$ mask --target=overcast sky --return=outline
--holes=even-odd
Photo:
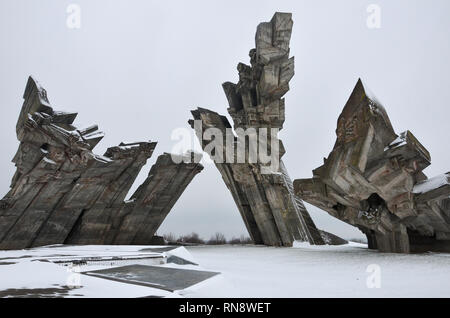
[[[397,133],[409,129],[432,154],[432,165],[425,171],[429,177],[449,171],[450,29],[450,1],[398,1],[326,0],[293,1],[229,0],[225,1],[73,0],[0,0],[0,87],[1,99],[0,134],[2,149],[0,156],[0,192],[7,193],[15,168],[11,161],[19,144],[14,131],[27,78],[31,73],[47,90],[50,101],[55,109],[78,112],[77,126],[96,124],[107,134],[95,151],[102,154],[109,147],[124,141],[159,141],[154,155],[137,180],[141,184],[159,154],[170,151],[176,142],[170,139],[173,129],[187,126],[191,108],[203,107],[225,114],[228,105],[220,84],[226,81],[238,82],[236,67],[238,62],[249,63],[248,52],[254,45],[254,36],[258,23],[270,20],[275,11],[292,12],[294,23],[290,53],[296,57],[296,74],[291,83],[291,90],[286,96],[286,121],[281,136],[287,151],[284,160],[292,179],[312,177],[311,170],[319,166],[331,150],[335,141],[336,121],[359,76],[384,105]],[[230,193],[213,165],[207,165],[182,195],[158,232],[182,234],[194,231],[207,238],[219,230],[229,238],[247,233]],[[337,220],[317,208],[306,205],[319,228],[349,238],[362,236],[358,230]],[[370,3],[377,3],[381,9],[381,29],[368,29],[366,22],[369,15],[366,10]],[[67,28],[67,7],[72,2],[81,7],[81,29]]]

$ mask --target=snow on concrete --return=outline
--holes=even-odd
[[[397,148],[406,144],[406,132],[402,132],[397,138],[386,147],[385,146],[384,151],[386,151],[390,149]]]
[[[446,185],[450,184],[450,174],[448,173],[446,174],[439,175],[437,176],[429,179],[415,185],[413,189],[413,193],[425,193],[432,190],[439,188]]]
[[[127,284],[101,279],[79,274],[76,270],[71,271],[67,268],[50,263],[37,262],[33,262],[26,260],[13,265],[0,266],[0,290],[3,291],[10,289],[48,289],[65,287],[71,285],[68,295],[59,295],[66,297],[111,298],[132,298],[153,296],[166,297],[176,296],[164,291],[157,289]]]
[[[186,260],[195,264],[198,264],[197,260],[193,257],[191,253],[190,253],[183,247],[179,247],[164,253],[165,255],[170,256],[175,256]]]
[[[150,246],[72,246],[54,245],[45,247],[32,249],[7,251],[0,251],[0,295],[9,293],[13,294],[12,290],[31,293],[35,296],[41,296],[43,291],[45,296],[47,291],[56,289],[61,291],[50,295],[50,297],[78,297],[101,298],[115,298],[158,297],[179,298],[178,293],[173,293],[160,289],[118,282],[80,274],[86,271],[101,269],[113,266],[104,265],[64,266],[53,263],[50,261],[79,258],[96,258],[124,257],[133,259],[137,256],[149,256],[164,255],[164,253],[146,252],[141,251]],[[184,255],[193,258],[181,246],[171,252],[178,255]],[[39,292],[33,293],[38,288]],[[178,265],[178,269],[183,267]]]

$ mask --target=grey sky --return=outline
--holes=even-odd
[[[450,4],[448,0],[420,1],[330,0],[312,1],[236,1],[190,1],[34,0],[1,0],[0,5],[0,88],[2,109],[0,120],[2,151],[0,158],[0,191],[6,193],[15,168],[11,162],[18,145],[15,134],[15,126],[22,102],[22,96],[28,75],[33,74],[48,91],[50,101],[56,110],[78,111],[77,126],[97,124],[107,135],[95,151],[102,154],[106,148],[124,141],[158,140],[154,156],[136,181],[141,183],[159,154],[170,151],[175,142],[170,139],[172,129],[187,126],[191,108],[205,107],[226,115],[227,102],[220,84],[226,81],[237,82],[237,62],[249,63],[248,52],[253,46],[257,23],[270,20],[275,11],[293,12],[294,28],[291,43],[291,55],[296,56],[296,74],[291,83],[291,90],[286,96],[286,121],[281,137],[287,150],[284,160],[292,179],[312,177],[311,170],[319,166],[331,150],[335,140],[336,121],[359,76],[385,106],[397,133],[409,129],[432,154],[432,165],[425,171],[429,177],[449,171],[449,141],[450,57]],[[174,207],[158,233],[184,234],[194,231],[206,238],[218,230],[230,237],[247,233],[230,194],[214,166],[209,165],[194,180]],[[329,216],[324,212],[306,205],[319,227],[347,238],[362,236],[359,231]],[[81,5],[81,29],[69,29],[66,25],[66,8],[71,2]],[[371,2],[381,6],[381,29],[370,29],[366,27],[367,7]]]

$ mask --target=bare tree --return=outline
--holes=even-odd
[[[228,244],[235,245],[240,245],[241,243],[241,242],[240,238],[233,237],[232,239],[228,241]]]
[[[225,235],[222,233],[219,232],[215,233],[207,243],[207,244],[212,245],[223,245],[227,243],[227,241]]]
[[[240,244],[244,245],[249,244],[254,244],[253,240],[249,237],[247,236],[241,235],[240,240]]]
[[[241,235],[239,238],[235,237],[228,241],[228,244],[236,245],[240,245],[253,244],[253,242],[251,238],[244,235]]]
[[[163,236],[165,240],[166,241],[170,243],[171,242],[176,242],[176,236],[172,233],[167,233],[169,234],[164,234]]]
[[[192,232],[191,234],[187,235],[180,236],[178,240],[177,241],[181,243],[200,244],[205,244],[205,241],[201,238],[200,237],[198,233]]]

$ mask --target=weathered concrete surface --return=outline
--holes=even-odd
[[[204,168],[199,164],[174,164],[169,153],[161,155],[151,170],[149,176],[133,196],[131,201],[124,202],[125,197],[132,186],[141,169],[153,153],[157,142],[144,142],[125,144],[109,148],[103,156],[95,155],[92,150],[104,136],[96,126],[78,130],[73,124],[77,114],[54,111],[49,102],[46,90],[30,77],[27,84],[24,96],[24,102],[16,128],[20,146],[13,160],[17,168],[9,192],[0,202],[0,249],[18,249],[58,243],[83,244],[135,244],[144,244],[150,241],[159,226],[193,177]],[[124,235],[120,232],[133,234]]]
[[[326,245],[345,245],[350,243],[348,241],[333,234],[322,230],[320,230],[320,233],[323,240]]]
[[[422,171],[429,166],[431,161],[430,155],[409,130],[398,135],[394,131],[385,109],[373,95],[364,86],[359,79],[338,120],[336,133],[337,139],[332,151],[322,166],[314,170],[312,179],[294,180],[295,193],[305,201],[326,211],[333,216],[357,227],[367,235],[369,247],[385,252],[396,252],[403,253],[429,251],[450,251],[450,172],[429,180]]]
[[[215,276],[221,273],[213,272],[162,267],[154,266],[134,265],[84,272],[83,274],[96,277],[134,284],[158,288],[170,291],[173,291],[185,289]]]
[[[281,158],[285,152],[282,143],[278,138],[273,144],[279,145],[280,153],[277,159],[280,163],[279,169],[266,173],[261,170],[269,168],[267,164],[259,162],[254,163],[249,160],[249,150],[247,145],[245,161],[237,164],[236,153],[232,154],[234,161],[214,162],[231,193],[254,243],[276,246],[291,246],[294,240],[307,241],[313,244],[324,244],[323,239],[300,199],[293,194],[293,186]],[[272,128],[281,129],[284,123],[285,109],[284,95],[289,89],[289,82],[294,74],[294,58],[289,56],[289,45],[293,23],[290,13],[276,13],[270,22],[262,23],[258,26],[256,34],[256,48],[250,51],[251,66],[238,63],[239,80],[237,84],[226,82],[223,86],[229,105],[228,111],[234,122],[234,129],[246,128],[266,129],[268,136],[267,142],[268,154],[272,153],[270,132]],[[196,131],[204,149],[209,144],[201,138],[205,129],[216,128],[222,132],[224,146],[230,139],[234,144],[236,150],[238,142],[237,137],[230,131],[231,125],[225,117],[207,109],[199,108],[192,112],[194,119],[202,123],[201,131]],[[228,157],[225,148],[222,158]],[[195,129],[195,122],[191,120],[190,124]]]

